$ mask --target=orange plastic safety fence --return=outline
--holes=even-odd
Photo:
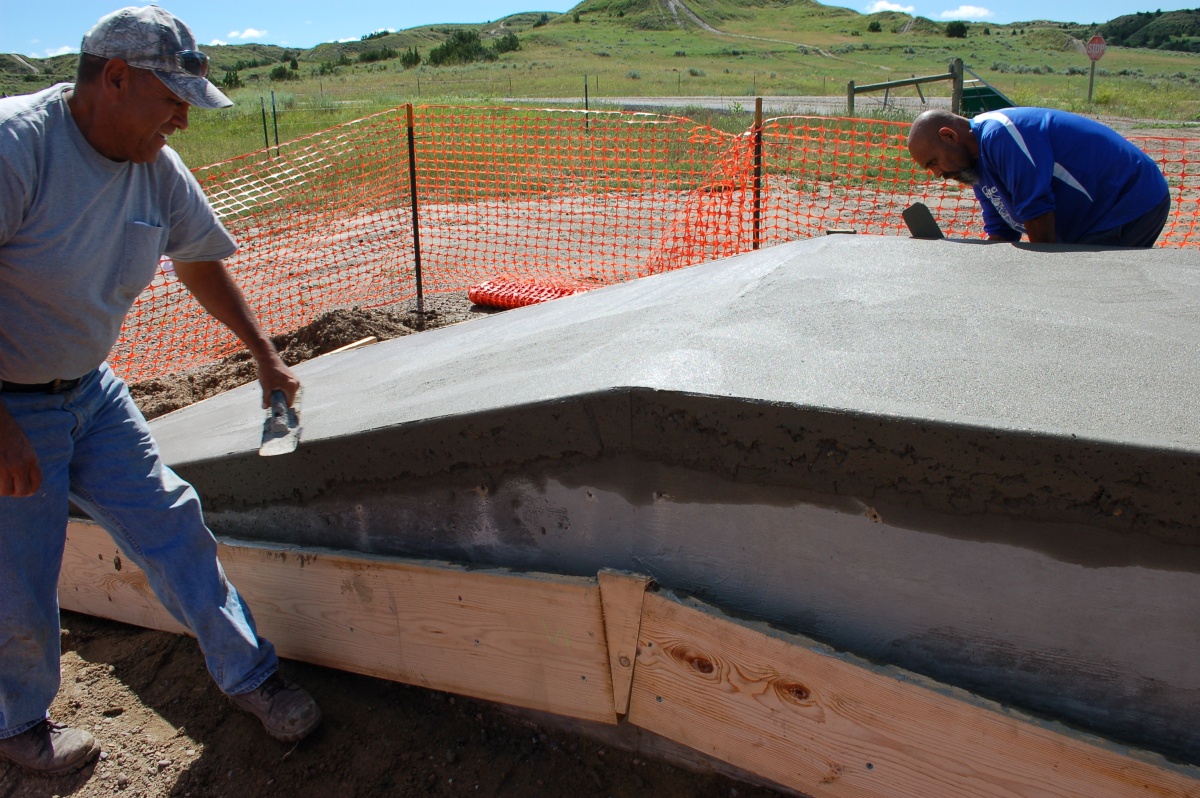
[[[760,129],[734,136],[680,117],[637,113],[430,106],[414,108],[413,131],[418,226],[414,235],[406,108],[389,111],[284,145],[279,155],[265,151],[195,171],[201,184],[242,248],[227,263],[269,334],[291,331],[333,308],[382,306],[415,296],[418,242],[423,291],[432,293],[463,290],[502,276],[511,281],[501,301],[553,294],[563,286],[608,284],[848,227],[863,233],[908,235],[900,211],[916,200],[928,205],[949,237],[982,237],[983,231],[972,191],[930,178],[907,156],[907,123],[818,117],[768,119]],[[127,379],[138,380],[214,361],[239,347],[233,336],[202,312],[167,265],[136,303],[110,360]],[[1136,138],[1136,142],[1158,161],[1170,181],[1174,203],[1160,246],[1196,246],[1200,207],[1200,141],[1165,138]]]
[[[526,306],[585,292],[599,286],[594,283],[589,284],[567,278],[554,277],[537,279],[523,279],[506,276],[501,276],[470,287],[467,292],[469,300],[478,305],[501,309],[509,309]]]
[[[194,171],[222,222],[239,241],[240,250],[225,262],[269,335],[297,329],[329,309],[356,305],[375,306],[401,301],[415,293],[411,215],[402,198],[407,190],[407,149],[403,110],[387,112],[290,143],[280,156],[256,153]],[[130,382],[211,362],[236,350],[241,344],[223,325],[208,317],[175,276],[170,263],[165,261],[153,284],[137,299],[110,357],[113,366]]]

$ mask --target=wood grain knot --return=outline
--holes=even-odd
[[[717,672],[718,668],[712,659],[705,655],[682,645],[678,646],[673,646],[670,650],[671,657],[680,663],[685,665],[695,672],[704,675],[711,675]]]
[[[780,681],[775,684],[775,689],[784,699],[796,704],[803,705],[809,705],[812,701],[812,695],[810,690],[804,685],[798,682]]]

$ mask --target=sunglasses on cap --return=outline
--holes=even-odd
[[[161,62],[153,63],[132,60],[126,61],[130,66],[189,74],[198,77],[206,78],[209,71],[209,57],[204,53],[198,50],[184,50],[174,53],[173,57],[176,69],[164,70],[164,66]]]

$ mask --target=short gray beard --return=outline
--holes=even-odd
[[[978,184],[980,179],[978,171],[973,167],[965,167],[948,176],[953,180],[967,186],[974,186]]]

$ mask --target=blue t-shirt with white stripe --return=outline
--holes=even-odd
[[[1168,185],[1156,163],[1142,150],[1105,125],[1068,112],[1037,108],[1009,108],[980,114],[971,120],[971,129],[979,145],[978,173],[980,178],[974,189],[981,206],[986,232],[1016,241],[1025,230],[1021,222],[1054,211],[1057,241],[1070,244],[1084,236],[1128,223],[1157,207],[1168,195]]]

